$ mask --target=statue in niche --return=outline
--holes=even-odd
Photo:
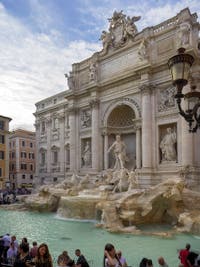
[[[89,111],[90,110],[85,110],[82,112],[81,121],[81,128],[86,128],[91,126],[91,115]]]
[[[92,81],[96,81],[97,79],[97,65],[95,63],[91,63],[89,67],[89,80]]]
[[[117,170],[122,169],[123,169],[126,161],[128,161],[128,159],[126,153],[126,147],[125,143],[121,140],[121,136],[120,135],[116,135],[116,140],[110,147],[107,152],[109,153],[112,149],[113,150],[115,158],[115,164],[113,169]]]
[[[102,31],[102,32],[101,36],[99,40],[102,40],[103,49],[105,53],[108,51],[108,48],[111,44],[112,46],[112,36],[110,32]]]
[[[172,130],[172,128],[168,127],[166,131],[168,132],[164,135],[164,136],[160,143],[160,147],[162,154],[162,162],[165,161],[176,161],[176,152],[175,145],[177,141],[177,139],[175,131]]]
[[[91,165],[91,153],[90,142],[88,141],[86,141],[86,143],[84,147],[84,149],[82,155],[82,160],[83,166],[87,167]]]

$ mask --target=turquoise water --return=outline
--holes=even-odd
[[[91,222],[69,221],[60,219],[54,214],[47,213],[43,214],[40,213],[11,211],[0,210],[0,236],[8,232],[16,235],[19,242],[25,235],[28,239],[30,244],[34,241],[40,243],[44,242],[48,244],[51,254],[56,258],[63,250],[67,250],[72,258],[74,258],[74,251],[76,248],[80,248],[82,252],[91,263],[91,267],[101,267],[102,265],[104,247],[106,243],[113,243],[117,249],[122,250],[124,256],[127,260],[128,264],[135,267],[139,265],[141,258],[145,257],[153,259],[154,266],[158,266],[157,262],[157,258],[162,255],[166,260],[169,266],[170,267],[177,267],[179,262],[177,255],[177,249],[183,248],[188,241],[195,250],[200,250],[200,236],[185,235],[181,234],[168,239],[158,237],[124,234],[115,234],[109,233],[101,229],[95,228],[95,224]]]

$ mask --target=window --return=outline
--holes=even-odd
[[[30,179],[32,180],[33,179],[33,175],[30,175]]]
[[[26,175],[24,174],[22,174],[22,179],[25,179],[26,177]]]
[[[58,151],[53,151],[53,163],[56,164],[57,164],[58,160]]]
[[[32,153],[32,159],[34,159],[34,153]]]
[[[33,164],[30,164],[30,170],[33,171]]]
[[[22,146],[25,146],[25,141],[22,141]]]
[[[15,152],[12,152],[12,158],[15,158]]]
[[[0,168],[0,177],[2,177],[2,168]]]
[[[26,158],[27,156],[26,152],[21,152],[21,158]]]
[[[41,133],[44,133],[46,129],[45,121],[42,121],[41,126]]]
[[[54,118],[53,121],[53,129],[58,129],[59,127],[59,125],[58,118]]]
[[[3,130],[4,130],[5,122],[4,121],[0,121],[0,129]]]
[[[42,152],[41,155],[41,164],[42,166],[45,165],[45,160],[46,162],[45,156],[45,152]]]
[[[27,168],[27,164],[23,163],[21,165],[21,169],[24,170],[28,169]]]
[[[15,164],[12,164],[11,166],[11,170],[14,170],[15,168]]]
[[[70,147],[68,143],[66,146],[66,151],[65,149],[66,155],[66,165],[69,165],[70,163]]]
[[[4,159],[4,151],[0,151],[0,159]]]
[[[5,139],[4,135],[0,135],[0,143],[3,144],[5,143]]]
[[[57,177],[54,177],[53,180],[55,182],[58,180]]]
[[[31,141],[30,143],[30,147],[32,148],[33,147],[33,143]]]

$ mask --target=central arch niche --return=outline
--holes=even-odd
[[[135,114],[134,110],[129,106],[124,104],[121,104],[113,109],[110,113],[107,120],[107,130],[109,134],[108,139],[108,148],[112,145],[115,140],[116,135],[119,134],[121,137],[122,141],[124,141],[126,145],[126,152],[128,160],[129,161],[126,161],[125,167],[129,169],[135,169],[136,147],[136,137],[134,127],[134,121],[136,117]],[[108,156],[108,165],[109,169],[114,167],[115,159],[113,152],[111,151]]]

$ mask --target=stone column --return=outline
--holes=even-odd
[[[141,168],[141,126],[136,126],[136,168],[139,169]]]
[[[64,114],[60,114],[58,118],[59,120],[59,132],[60,136],[59,137],[61,146],[60,144],[60,153],[59,157],[60,167],[60,172],[64,177],[65,169],[65,151],[64,140],[64,136],[65,130],[64,132],[65,127],[64,122],[65,124],[65,118]]]
[[[70,171],[75,171],[76,167],[76,109],[73,107],[69,109],[69,119],[70,135],[69,139],[70,143]]]
[[[181,115],[179,115],[181,118],[181,148],[182,146],[181,161],[182,165],[193,165],[194,159],[194,153],[193,134],[191,133],[189,133],[189,128],[188,124],[185,120]],[[183,92],[184,94],[190,91],[190,85],[192,85],[193,80],[192,76],[190,82],[187,86],[183,87]],[[185,110],[187,109],[186,101],[183,100],[185,99],[182,99],[181,104],[182,109]]]
[[[100,151],[99,140],[99,100],[95,98],[94,100],[90,101],[90,105],[92,109],[92,151],[92,169],[94,169],[96,171],[100,170],[99,169],[99,155]]]
[[[151,168],[152,166],[152,113],[151,96],[151,92],[153,88],[153,85],[146,83],[139,87],[141,88],[140,89],[142,94],[142,167],[145,168]]]
[[[46,121],[46,127],[47,143],[47,152],[46,157],[47,171],[48,179],[51,183],[51,165],[52,161],[51,156],[51,132],[52,120],[51,118],[47,118]]]
[[[108,152],[107,154],[108,148],[108,134],[106,133],[104,133],[104,169],[107,170],[108,168]]]

